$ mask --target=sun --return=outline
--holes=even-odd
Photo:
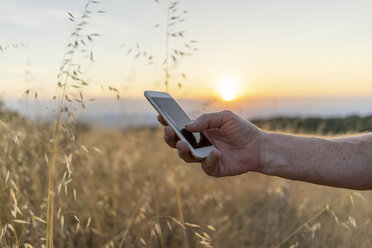
[[[232,101],[236,96],[238,89],[239,82],[235,79],[231,78],[224,78],[226,79],[222,79],[219,83],[219,88],[221,95],[222,98],[226,101]]]

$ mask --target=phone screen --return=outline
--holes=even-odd
[[[168,117],[187,140],[191,146],[195,149],[213,145],[210,142],[205,136],[205,135],[200,132],[190,132],[185,129],[185,125],[193,121],[189,117],[183,110],[176,102],[173,98],[153,97],[153,99],[156,103],[165,113]]]

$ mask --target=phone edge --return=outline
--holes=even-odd
[[[151,98],[153,96],[150,96],[151,92],[158,93],[164,93],[168,95],[168,97],[174,99],[179,106],[180,106],[176,100],[168,93],[167,92],[149,91],[144,91],[144,95],[145,97],[152,106],[158,113],[160,115],[163,117],[165,114],[165,118],[164,118],[167,122],[169,126],[171,126],[174,131],[179,139],[187,143],[193,157],[197,159],[202,160],[206,158],[215,147],[213,145],[194,149],[178,130],[172,122],[172,121],[166,119],[170,119],[158,106]],[[210,148],[210,151],[207,156],[200,156],[196,153],[199,153],[207,149],[205,148]]]

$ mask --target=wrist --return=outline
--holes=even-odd
[[[281,134],[263,131],[262,131],[260,143],[259,154],[260,159],[259,168],[258,172],[269,175],[275,175],[278,167],[282,168],[286,164],[284,160],[276,148],[285,147],[284,141],[280,138]]]
[[[271,133],[265,131],[261,131],[259,147],[259,163],[257,172],[262,173],[264,173],[265,169],[267,166],[267,147],[270,142],[269,143]]]
[[[257,172],[262,173],[263,167],[263,146],[264,148],[263,142],[266,142],[267,137],[266,139],[267,132],[264,131],[256,127],[254,137],[249,143],[245,144],[244,148],[241,151],[242,153],[240,161],[241,161],[241,165],[244,171],[242,172],[248,172],[253,171]]]

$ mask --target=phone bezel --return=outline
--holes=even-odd
[[[177,102],[172,96],[165,92],[149,91],[145,91],[144,94],[146,98],[155,109],[173,129],[178,137],[180,139],[186,143],[187,143],[190,149],[192,155],[197,159],[202,159],[206,158],[215,147],[213,146],[214,145],[205,147],[199,148],[193,148],[189,142],[187,140],[177,128],[171,119],[172,118],[169,118],[167,114],[152,98],[155,97],[171,98]]]

